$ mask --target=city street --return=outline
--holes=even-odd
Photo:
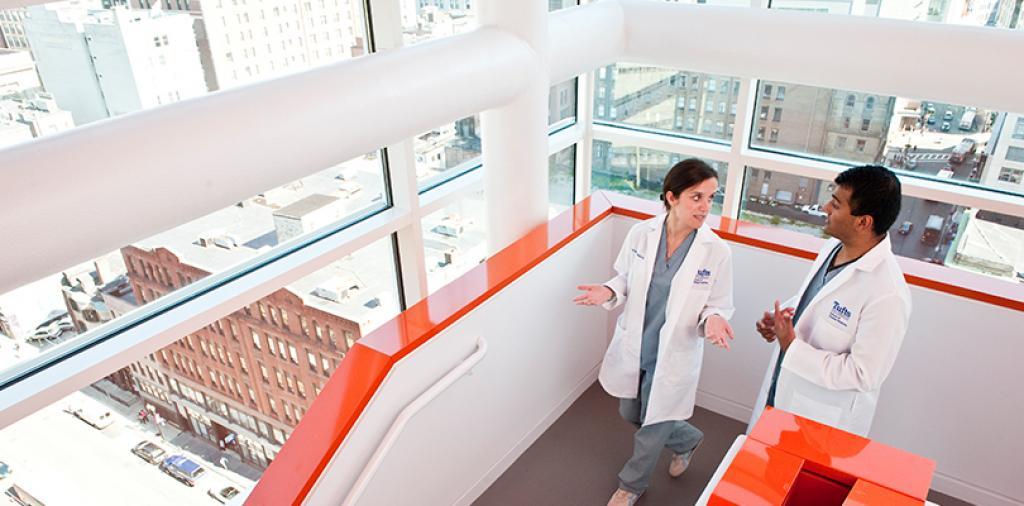
[[[180,452],[139,427],[136,422],[110,408],[114,423],[100,431],[62,409],[70,404],[98,409],[109,409],[81,392],[75,392],[67,397],[4,429],[0,459],[11,467],[13,473],[0,483],[5,491],[14,482],[48,506],[133,504],[180,506],[218,503],[206,493],[211,488],[219,488],[232,484],[246,490],[252,486],[251,482],[186,452]],[[203,466],[207,472],[198,479],[195,487],[188,487],[132,453],[131,449],[142,440],[150,440],[162,446],[172,454],[183,453]]]
[[[890,233],[893,250],[897,255],[922,260],[930,258],[945,259],[952,237],[949,233],[952,221],[950,217],[954,206],[905,196],[901,205],[901,211]],[[781,204],[774,206],[747,201],[745,205],[745,211],[766,217],[777,216],[783,221],[775,226],[806,234],[821,235],[825,222],[825,218],[811,215],[789,205]],[[943,238],[937,243],[924,244],[920,241],[930,215],[938,215],[944,219]],[[914,224],[908,235],[902,235],[896,231],[905,220]],[[744,220],[752,217],[745,215]]]
[[[979,164],[978,154],[990,137],[987,130],[988,112],[979,110],[971,128],[961,129],[960,124],[966,110],[965,106],[923,102],[922,107],[934,107],[935,113],[924,114],[920,120],[923,128],[911,131],[899,131],[890,136],[885,156],[887,165],[916,173],[934,175],[945,168],[953,171],[952,179],[970,182],[972,170]],[[956,163],[950,161],[950,155],[955,147],[966,137],[975,140],[978,144],[977,152],[968,155],[963,161]],[[982,167],[978,167],[975,176],[979,178]],[[949,124],[948,130],[942,131],[945,123]]]

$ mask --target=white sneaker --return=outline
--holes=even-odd
[[[669,474],[672,478],[676,478],[682,475],[686,470],[688,468],[694,454],[699,447],[703,440],[702,439],[693,450],[680,454],[673,454],[669,466]]]
[[[633,506],[639,498],[639,495],[620,488],[613,495],[610,499],[607,506]]]

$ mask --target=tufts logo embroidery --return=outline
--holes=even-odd
[[[829,318],[843,326],[847,327],[852,314],[850,310],[846,307],[841,305],[838,301],[833,301],[833,305],[829,315]]]
[[[705,269],[701,269],[697,271],[697,272],[693,282],[694,285],[707,285],[710,283],[711,271]]]

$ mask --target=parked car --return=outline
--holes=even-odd
[[[191,487],[195,486],[195,481],[205,473],[205,469],[197,463],[182,455],[174,455],[165,459],[160,465],[160,469],[174,478]]]
[[[152,442],[146,441],[141,441],[130,451],[150,464],[158,465],[167,453],[166,450]]]
[[[800,208],[802,211],[813,216],[820,217],[824,217],[828,215],[825,212],[821,210],[821,206],[817,204],[812,205],[805,205]]]
[[[908,235],[911,231],[913,227],[913,223],[909,221],[904,221],[898,228],[897,232],[901,235]]]
[[[927,124],[935,124],[937,120],[934,114],[930,114],[927,119]]]
[[[954,115],[952,110],[947,110],[944,112],[943,119],[948,121],[952,121]]]
[[[0,479],[6,478],[6,477],[10,475],[12,471],[8,464],[4,462],[0,461]]]
[[[941,127],[941,131],[945,132],[949,132],[951,127],[951,125],[949,121],[944,121]]]
[[[97,429],[101,430],[111,425],[113,421],[110,411],[100,408],[86,408],[70,406],[64,410]]]
[[[208,491],[208,495],[221,503],[225,503],[238,495],[241,491],[234,486],[226,486],[222,487],[218,487],[212,488]]]

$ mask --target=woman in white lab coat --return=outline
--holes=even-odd
[[[614,265],[616,275],[604,284],[578,286],[584,292],[573,301],[581,305],[601,305],[607,309],[624,305],[602,365],[599,380],[608,393],[620,399],[620,415],[637,426],[633,455],[619,474],[619,487],[608,505],[632,505],[646,489],[658,458],[665,447],[673,451],[669,472],[674,478],[682,474],[703,437],[702,432],[685,421],[692,416],[705,339],[727,350],[734,334],[727,320],[733,314],[731,253],[728,246],[705,223],[718,187],[717,173],[703,161],[689,158],[671,168],[665,178],[661,195],[667,212],[635,225],[628,234]]]

